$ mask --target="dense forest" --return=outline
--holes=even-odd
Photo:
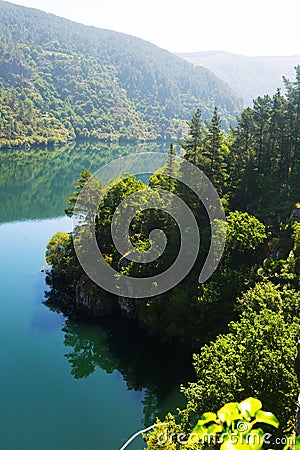
[[[180,144],[185,153],[184,158],[204,171],[216,187],[226,212],[227,240],[222,260],[212,277],[205,284],[199,284],[197,276],[207,254],[210,234],[210,223],[203,207],[194,193],[174,177],[174,170],[180,174],[181,166],[175,164],[172,144],[166,159],[166,165],[151,176],[148,185],[153,188],[167,189],[183,199],[193,212],[199,227],[202,244],[194,267],[183,281],[170,291],[160,296],[143,299],[129,299],[126,304],[93,284],[80,267],[75,255],[71,233],[56,233],[48,244],[46,258],[51,267],[47,277],[53,292],[47,305],[68,315],[81,308],[92,317],[122,313],[165,340],[190,342],[198,352],[193,359],[197,381],[182,389],[188,404],[176,418],[168,416],[167,432],[188,433],[204,411],[215,411],[226,402],[242,400],[247,397],[259,397],[265,408],[277,415],[281,425],[281,432],[289,433],[294,412],[294,401],[297,396],[297,382],[293,367],[296,343],[300,336],[300,324],[298,316],[300,311],[300,164],[300,66],[297,66],[295,81],[284,79],[285,95],[278,90],[272,97],[268,95],[256,99],[251,107],[246,108],[228,134],[223,133],[219,111],[216,107],[210,119],[203,121],[199,108],[188,124],[188,133]],[[145,277],[162,272],[173,263],[180,245],[180,234],[175,221],[160,209],[139,211],[130,226],[131,240],[141,252],[149,248],[149,232],[155,228],[163,229],[168,239],[164,254],[148,265],[131,262],[121,269],[125,274],[136,277]],[[102,252],[113,267],[117,268],[122,255],[114,248],[110,233],[111,220],[118,205],[131,193],[146,190],[147,184],[131,175],[127,174],[106,186],[95,220],[95,231],[98,244]],[[69,204],[66,213],[71,216],[79,193],[92,174],[85,170],[77,183],[75,193],[69,197]],[[162,448],[157,444],[159,428],[148,437],[148,449]],[[176,443],[166,443],[163,448],[172,450],[178,448]],[[184,448],[200,448],[187,443]]]
[[[206,69],[197,67],[168,52],[140,39],[119,33],[85,26],[35,10],[14,5],[0,0],[0,7],[0,147],[38,144],[43,145],[60,143],[79,138],[91,138],[107,140],[148,140],[172,138],[177,140],[186,129],[185,122],[189,117],[191,111],[200,106],[206,119],[214,105],[218,106],[224,117],[224,126],[229,126],[240,109],[241,103],[228,86]]]

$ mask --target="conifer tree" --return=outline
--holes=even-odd
[[[186,123],[189,125],[189,131],[188,135],[183,142],[180,143],[180,145],[186,152],[184,158],[195,165],[199,165],[200,157],[203,143],[204,133],[202,122],[201,110],[197,108],[197,110],[193,117],[191,121]]]
[[[216,106],[214,109],[213,115],[210,122],[206,122],[206,129],[203,148],[203,166],[202,168],[215,186],[217,188],[224,187],[224,183],[227,177],[227,165],[225,160],[229,150],[224,146],[224,136],[221,127],[221,119]]]
[[[173,144],[171,142],[167,158],[167,172],[169,176],[168,185],[168,190],[171,192],[173,192],[175,188],[174,169],[175,169],[174,164],[175,163],[174,158],[176,154]]]

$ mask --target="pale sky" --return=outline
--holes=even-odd
[[[81,0],[14,0],[12,3],[36,8],[85,24],[122,32],[142,38],[170,51],[175,52],[189,52],[211,50],[222,50],[251,56],[268,55],[300,55],[300,28],[299,24],[300,8],[300,0],[286,0],[280,3],[276,0],[185,0],[181,1],[175,0]]]

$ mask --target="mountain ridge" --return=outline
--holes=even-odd
[[[204,118],[208,118],[216,104],[223,117],[225,127],[232,123],[241,108],[241,102],[228,86],[207,69],[195,67],[177,56],[146,41],[126,34],[85,25],[31,8],[27,8],[0,0],[0,18],[2,25],[0,32],[0,106],[3,113],[0,122],[0,145],[18,145],[25,142],[30,144],[64,142],[71,139],[90,137],[100,139],[124,140],[137,139],[147,140],[171,138],[180,139],[186,128],[186,122],[199,106],[202,110]]]
[[[192,63],[209,69],[230,86],[234,90],[236,94],[243,98],[245,106],[250,105],[253,99],[266,94],[274,94],[278,88],[283,88],[282,80],[282,76],[289,78],[294,78],[294,67],[300,63],[300,55],[280,56],[249,56],[218,50],[211,50],[213,51],[175,53],[179,56]]]

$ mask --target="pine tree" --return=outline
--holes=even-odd
[[[270,120],[268,152],[268,162],[266,170],[273,175],[277,175],[279,180],[286,179],[287,175],[286,162],[289,149],[286,114],[287,108],[287,101],[285,97],[284,98],[278,88],[272,99],[272,106]]]
[[[218,113],[217,106],[214,109],[213,115],[210,122],[206,122],[206,129],[202,154],[205,159],[203,160],[204,164],[202,168],[215,186],[220,189],[224,187],[224,183],[227,177],[227,164],[225,160],[228,155],[229,150],[224,145],[224,136],[221,127],[221,119]]]
[[[167,158],[167,172],[169,177],[168,184],[168,189],[170,192],[174,192],[175,188],[174,169],[175,169],[174,165],[175,161],[174,158],[176,154],[173,144],[171,142]]]
[[[300,92],[300,64],[295,68],[296,72],[296,81],[292,82],[284,78],[284,82],[287,93],[287,97],[289,105],[288,114],[290,133],[290,145],[291,143],[289,175],[293,175],[296,171],[300,158]]]
[[[68,203],[70,206],[65,210],[65,214],[70,217],[72,217],[76,206],[77,212],[80,210],[85,217],[93,224],[96,217],[95,212],[95,208],[97,205],[97,201],[104,189],[104,184],[91,176],[93,175],[88,171],[82,171],[78,183],[75,187],[75,191],[73,195],[68,198]],[[82,189],[89,180],[89,189],[85,192],[82,193]],[[77,203],[80,193],[80,204]]]
[[[254,120],[253,115],[253,110],[248,106],[242,113],[240,117],[237,120],[237,127],[231,129],[231,140],[232,140],[230,157],[229,160],[229,174],[233,184],[236,184],[240,177],[241,172],[245,166],[246,162],[252,157],[254,153],[253,146],[253,124]]]
[[[204,131],[202,123],[201,110],[197,108],[197,110],[193,117],[191,121],[187,123],[189,127],[189,131],[188,135],[183,142],[180,143],[180,145],[186,152],[184,158],[195,165],[199,165],[200,157],[202,149],[204,135]]]
[[[260,173],[264,172],[268,164],[266,160],[267,151],[266,146],[270,122],[270,116],[272,105],[272,99],[268,94],[263,97],[258,97],[254,102],[253,108],[255,128],[254,129],[254,135],[256,148],[257,160],[257,166]]]
[[[69,196],[68,201],[69,207],[65,209],[65,213],[68,217],[72,217],[73,215],[75,206],[79,195],[86,182],[89,180],[92,175],[89,171],[82,171],[78,183],[75,187],[76,190],[72,196]]]

